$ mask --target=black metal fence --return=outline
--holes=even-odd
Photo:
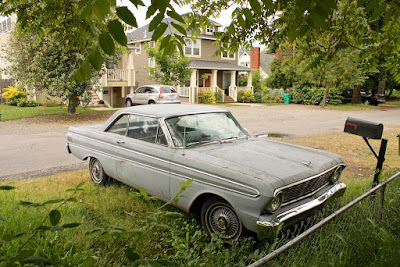
[[[386,229],[391,229],[391,220],[385,220],[385,214],[400,214],[400,178],[391,187],[387,185],[400,177],[400,173],[397,173],[365,193],[357,197],[349,196],[341,199],[333,205],[325,208],[320,214],[291,228],[283,230],[273,242],[266,245],[270,253],[248,266],[298,266],[343,265],[344,261],[346,266],[350,261],[356,265],[366,256],[362,251],[369,252],[378,250],[380,241],[387,235],[391,235]],[[352,212],[351,216],[343,215],[350,208]],[[365,229],[370,229],[371,232],[364,233]],[[343,206],[344,202],[350,202]]]

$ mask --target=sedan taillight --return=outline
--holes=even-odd
[[[163,97],[162,92],[162,88],[159,88],[159,93],[160,91],[159,96],[159,98],[162,99]]]

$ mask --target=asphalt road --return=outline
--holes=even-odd
[[[0,181],[38,177],[49,175],[61,172],[87,168],[87,163],[81,161],[67,153],[65,146],[66,141],[65,136],[70,123],[62,122],[48,122],[35,119],[25,119],[17,121],[0,122]],[[236,106],[228,108],[243,126],[251,133],[274,132],[282,133],[294,136],[301,136],[343,131],[345,121],[348,116],[382,123],[386,125],[400,125],[400,109],[379,109],[356,111],[323,110],[319,107],[295,105],[286,105],[272,106],[250,105]],[[82,124],[105,122],[105,117],[100,120],[86,121]]]

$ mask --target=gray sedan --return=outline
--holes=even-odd
[[[181,102],[179,94],[174,87],[167,85],[146,85],[141,87],[140,87],[131,94],[127,95],[125,102],[127,107],[129,107],[138,104],[180,104]]]
[[[240,125],[228,110],[198,105],[147,105],[118,110],[105,124],[82,127],[70,127],[67,136],[67,148],[70,153],[83,160],[88,159],[91,178],[96,184],[106,184],[110,177],[135,188],[145,188],[149,194],[168,202],[180,189],[180,182],[192,179],[192,186],[186,190],[175,206],[184,211],[200,215],[202,225],[207,233],[220,233],[225,239],[236,239],[247,230],[255,232],[261,237],[269,236],[275,232],[278,227],[290,225],[299,220],[333,196],[341,195],[347,186],[338,180],[345,165],[343,161],[338,155],[327,152],[268,140],[251,136]]]

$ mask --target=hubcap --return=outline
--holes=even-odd
[[[235,238],[241,231],[241,225],[234,211],[230,207],[220,204],[218,206],[210,207],[208,215],[208,220],[211,233],[212,232],[218,233],[222,233],[222,237],[228,239]]]
[[[101,172],[101,166],[99,162],[98,161],[94,161],[92,165],[91,175],[92,179],[95,183],[100,183],[102,181]]]

